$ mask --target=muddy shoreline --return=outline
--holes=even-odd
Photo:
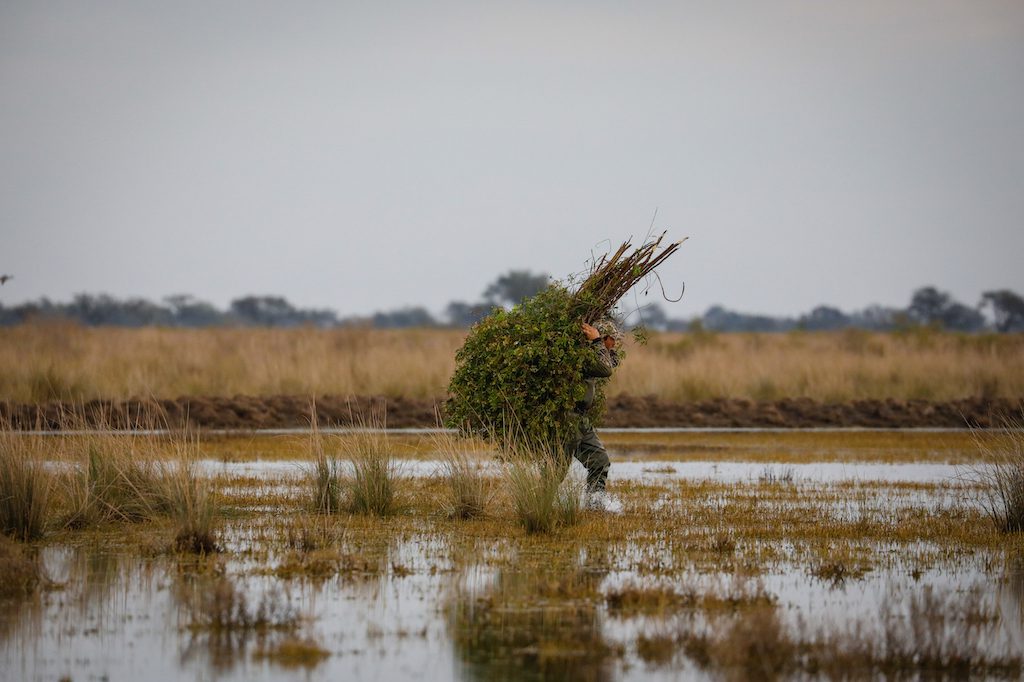
[[[654,397],[618,396],[609,399],[604,427],[699,427],[748,428],[865,427],[870,428],[983,427],[1000,426],[1003,416],[1021,416],[1024,400],[973,398],[941,402],[918,400],[863,400],[840,403],[825,403],[803,398],[758,402],[741,399],[720,399],[689,403],[674,403]],[[96,400],[80,404],[54,402],[41,405],[0,402],[0,420],[16,429],[57,430],[74,426],[108,426],[179,427],[186,424],[194,428],[227,429],[301,428],[310,424],[311,400],[309,396],[279,395],[275,396],[183,397],[172,399]],[[329,395],[316,397],[317,420],[320,426],[353,426],[386,416],[386,426],[394,428],[431,427],[438,425],[437,411],[442,407],[442,400]]]

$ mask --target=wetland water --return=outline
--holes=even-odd
[[[1020,539],[994,533],[978,509],[978,490],[964,474],[975,453],[961,433],[838,434],[607,434],[613,461],[610,488],[625,506],[618,516],[585,511],[577,524],[546,534],[528,535],[516,524],[497,465],[483,458],[479,465],[495,483],[486,518],[467,521],[451,520],[438,510],[444,487],[436,452],[415,434],[396,444],[408,490],[401,512],[385,519],[349,515],[315,516],[304,509],[302,442],[289,436],[224,437],[203,444],[202,470],[222,492],[221,553],[202,557],[168,551],[168,529],[150,523],[56,532],[31,547],[46,579],[43,589],[0,602],[0,680],[36,680],[466,679],[652,679],[815,676],[892,677],[934,675],[1018,678],[1024,642],[1024,548]]]

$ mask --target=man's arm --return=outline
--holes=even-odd
[[[593,352],[584,368],[584,378],[609,378],[612,374],[612,370],[618,365],[618,358],[614,348],[614,341],[609,344],[602,339],[599,330],[584,322],[582,328]]]

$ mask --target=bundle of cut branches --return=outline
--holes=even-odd
[[[656,268],[677,251],[685,239],[667,245],[659,253],[659,248],[665,236],[664,232],[655,239],[651,239],[630,252],[632,241],[626,241],[611,255],[606,254],[594,262],[588,277],[581,284],[573,295],[582,321],[591,323],[609,315],[621,299],[639,283],[657,275]]]
[[[598,324],[609,318],[618,301],[639,283],[657,277],[655,269],[678,249],[682,241],[662,247],[664,233],[634,249],[628,240],[613,252],[593,261],[588,274],[577,287],[557,282],[508,311],[498,307],[471,329],[463,345],[456,354],[456,368],[450,382],[445,421],[450,426],[491,439],[502,447],[556,451],[576,433],[578,416],[573,409],[584,393],[583,369],[594,361],[594,350],[582,333],[581,322]],[[599,387],[594,405],[588,414],[592,422],[599,423],[603,406],[603,387]]]

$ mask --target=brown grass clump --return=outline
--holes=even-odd
[[[399,504],[398,495],[402,480],[399,464],[383,428],[370,426],[358,429],[349,437],[342,440],[343,453],[351,464],[351,472],[343,478],[343,485],[347,490],[347,508],[351,513],[381,516],[387,516],[397,512]]]
[[[53,477],[30,447],[26,439],[17,437],[6,428],[0,426],[0,532],[20,540],[27,541],[39,538],[44,533],[50,506],[50,500]]]
[[[512,500],[517,520],[528,533],[549,533],[559,528],[575,525],[582,516],[582,486],[566,476],[568,466],[563,457],[554,452],[521,452],[509,456],[504,475]]]
[[[445,511],[450,518],[467,519],[483,516],[491,493],[491,484],[475,454],[486,447],[484,444],[447,433],[434,436],[434,446],[441,459],[442,472],[447,485],[447,499],[444,504]]]
[[[339,534],[334,522],[326,520],[321,516],[311,518],[302,516],[290,523],[286,524],[284,531],[285,537],[285,545],[289,548],[303,553],[307,553],[326,548],[336,544],[340,539]]]
[[[161,511],[176,522],[177,528],[174,542],[176,550],[202,554],[221,551],[216,538],[215,525],[220,514],[210,482],[198,475],[196,461],[187,454],[173,463],[164,466],[161,479],[160,502]]]
[[[137,450],[135,437],[130,434],[106,435],[94,433],[74,437],[65,442],[67,449],[63,451],[71,471],[63,477],[66,501],[69,507],[64,524],[71,528],[79,528],[103,522],[116,521],[138,522],[151,518],[156,514],[159,503],[160,476],[156,464]]]
[[[1005,419],[1003,427],[993,433],[976,433],[975,438],[982,462],[970,467],[968,477],[980,485],[982,506],[998,529],[1007,533],[1018,533],[1024,530],[1024,416],[1020,419]]]
[[[342,506],[342,491],[337,458],[328,453],[324,436],[318,429],[315,405],[311,417],[310,444],[311,463],[307,471],[307,479],[311,494],[311,506],[314,511],[321,514],[333,514],[339,512]]]
[[[168,518],[177,524],[174,546],[179,550],[197,552],[217,551],[214,528],[219,512],[210,480],[200,475],[198,468],[201,450],[198,439],[187,433],[176,433],[161,441],[129,431],[112,431],[102,425],[95,429],[85,429],[69,414],[64,427],[70,435],[48,437],[44,440],[24,435],[21,447],[41,449],[57,473],[47,475],[56,491],[56,512],[63,528],[78,529],[103,523],[118,522],[136,523]],[[4,432],[0,435],[0,443],[16,442],[11,434]],[[41,463],[35,465],[43,472]]]
[[[823,581],[828,583],[833,587],[839,587],[845,584],[847,580],[856,580],[862,578],[868,570],[865,567],[856,565],[840,560],[826,561],[811,567],[809,570],[809,574]]]

